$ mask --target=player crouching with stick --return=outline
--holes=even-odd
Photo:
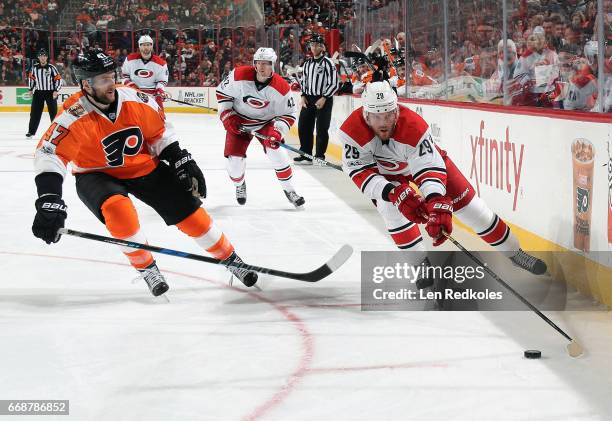
[[[398,248],[405,250],[425,251],[418,224],[425,224],[425,230],[433,239],[433,246],[440,246],[447,238],[443,233],[451,234],[453,214],[472,229],[486,242],[509,257],[514,264],[534,274],[546,273],[546,264],[541,260],[528,254],[521,249],[518,241],[504,221],[489,208],[482,199],[477,196],[473,187],[443,150],[437,147],[432,140],[428,124],[416,113],[398,104],[396,95],[387,81],[368,83],[362,95],[363,106],[352,112],[339,129],[339,136],[344,145],[343,168],[364,195],[376,202],[377,209],[385,221],[388,231]],[[417,184],[422,196],[410,187],[409,183]]]

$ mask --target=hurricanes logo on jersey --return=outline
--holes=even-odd
[[[405,170],[408,166],[409,165],[405,162],[400,162],[389,160],[389,158],[385,158],[381,157],[375,155],[376,163],[382,167],[383,168],[389,171],[397,171],[397,172]]]
[[[138,69],[136,70],[135,71],[135,75],[142,78],[149,78],[153,76],[154,72],[150,70],[146,69]]]
[[[255,97],[249,95],[244,97],[243,98],[243,102],[247,104],[253,108],[260,109],[267,107],[270,102],[268,101],[264,101]]]
[[[140,152],[143,142],[143,135],[139,127],[130,127],[111,134],[101,141],[106,156],[106,160],[109,166],[114,167],[119,167],[124,165],[124,156],[132,156],[136,155]]]

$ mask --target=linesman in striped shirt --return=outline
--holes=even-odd
[[[330,125],[333,103],[333,96],[339,89],[338,73],[332,60],[325,56],[325,44],[321,35],[316,34],[311,37],[309,44],[313,57],[306,60],[303,66],[303,75],[300,82],[302,91],[301,102],[301,109],[298,124],[298,129],[300,141],[300,150],[312,156],[313,144],[313,131],[316,123],[316,148],[315,157],[325,159],[325,153],[327,149],[329,137],[328,130]],[[310,164],[311,160],[302,156],[294,158],[296,163]]]
[[[29,90],[33,93],[28,132],[25,137],[29,138],[35,135],[40,122],[45,102],[47,104],[50,120],[53,121],[57,113],[57,105],[56,101],[59,94],[59,91],[62,86],[62,79],[56,67],[48,62],[48,55],[46,50],[42,49],[37,53],[38,62],[33,64],[28,74]]]

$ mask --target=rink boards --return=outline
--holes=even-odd
[[[511,107],[503,108],[488,105],[424,100],[402,100],[403,104],[423,116],[430,126],[434,140],[440,148],[445,149],[482,198],[513,227],[524,248],[536,251],[572,251],[557,259],[546,257],[556,279],[563,279],[608,306],[612,305],[612,185],[612,120],[609,115],[532,110]],[[335,97],[330,132],[329,159],[339,161],[342,150],[335,132],[348,114],[361,105],[360,97],[348,95]],[[168,87],[172,97],[202,107],[216,108],[215,88]],[[25,94],[27,87],[0,87],[0,111],[29,111],[30,101]],[[211,110],[168,101],[166,112],[215,112]],[[584,162],[573,158],[572,144],[589,145],[589,158]],[[68,87],[62,89],[58,102],[64,102],[78,88]],[[297,142],[297,130],[295,126],[292,131],[293,140]]]

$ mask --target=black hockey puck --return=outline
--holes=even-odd
[[[524,357],[528,359],[537,359],[541,358],[541,351],[537,350],[525,350],[524,353]]]

